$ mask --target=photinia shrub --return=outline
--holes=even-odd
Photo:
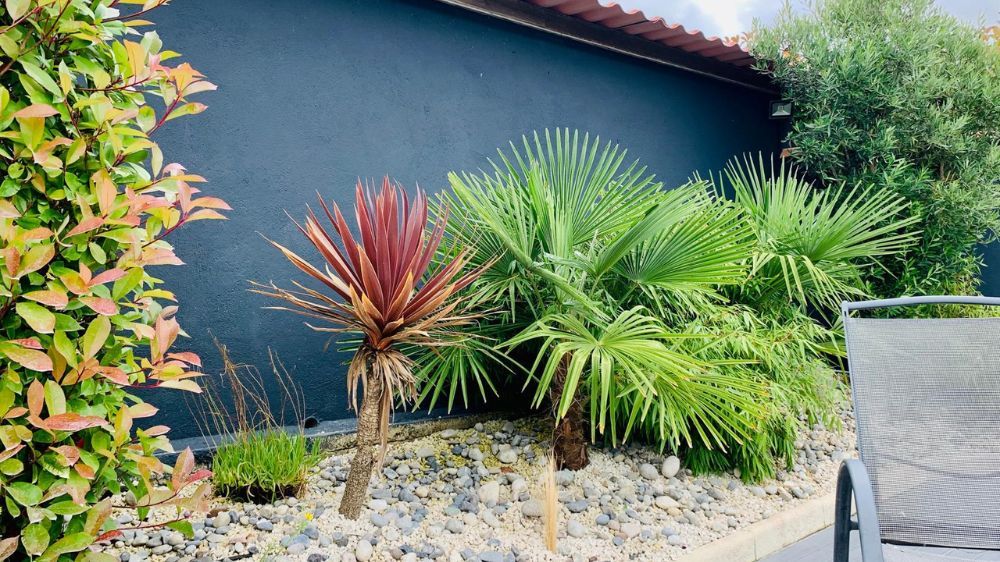
[[[0,9],[0,269],[0,560],[111,560],[109,556],[87,550],[96,541],[116,534],[108,521],[114,494],[123,492],[142,519],[155,506],[178,510],[172,527],[190,532],[181,511],[196,507],[208,488],[204,481],[196,494],[179,494],[186,485],[205,479],[208,472],[195,470],[191,452],[182,452],[172,470],[153,455],[169,448],[165,426],[138,427],[158,410],[135,395],[137,388],[169,388],[197,392],[198,356],[170,349],[182,331],[175,317],[174,296],[146,269],[150,266],[182,264],[165,237],[183,224],[202,219],[220,219],[227,206],[221,199],[199,196],[194,184],[205,181],[175,163],[167,164],[152,135],[169,121],[206,109],[188,98],[216,87],[188,64],[167,64],[178,54],[162,49],[160,40],[141,17],[167,0],[5,0]],[[170,473],[166,486],[156,486],[158,473]]]

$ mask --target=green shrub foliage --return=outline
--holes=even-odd
[[[982,264],[976,252],[977,245],[994,241],[1000,222],[1000,51],[988,35],[932,6],[931,0],[822,0],[807,14],[786,9],[772,26],[756,28],[750,36],[750,49],[761,62],[759,67],[773,76],[795,108],[789,138],[791,158],[824,185],[872,185],[892,190],[911,202],[910,213],[920,219],[910,230],[921,233],[918,245],[884,262],[887,268],[867,272],[875,293],[884,296],[975,293]],[[848,192],[853,198],[864,198],[864,192]]]
[[[448,234],[458,248],[476,243],[472,263],[489,267],[470,289],[469,299],[483,319],[462,338],[471,343],[452,353],[426,353],[418,363],[423,397],[429,402],[467,400],[472,388],[485,394],[495,388],[491,376],[501,373],[523,378],[538,407],[548,398],[557,419],[566,415],[574,401],[584,402],[592,438],[616,443],[638,435],[666,449],[687,452],[689,465],[696,469],[740,468],[744,477],[753,481],[774,474],[776,463],[791,463],[794,439],[803,421],[834,421],[835,406],[844,393],[830,359],[838,354],[837,334],[812,317],[810,310],[826,310],[841,298],[862,293],[860,276],[877,258],[894,255],[912,243],[904,199],[885,189],[865,189],[862,204],[839,205],[835,192],[817,190],[787,166],[768,168],[762,160],[735,162],[715,181],[696,180],[668,192],[636,162],[628,163],[623,149],[575,132],[561,130],[535,135],[501,152],[488,172],[451,174],[451,191],[443,194],[438,211],[450,213]],[[735,192],[735,201],[716,195]]]
[[[137,387],[197,391],[197,355],[170,350],[180,332],[172,296],[147,267],[182,264],[164,237],[185,223],[222,217],[217,210],[229,208],[220,199],[196,196],[201,178],[166,160],[151,136],[170,120],[205,109],[189,97],[215,87],[188,65],[169,62],[178,55],[162,48],[159,38],[138,15],[166,3],[162,0],[6,0],[0,7],[0,248],[0,445],[0,560],[107,560],[111,557],[86,550],[99,536],[110,537],[111,493],[131,491],[141,518],[155,505],[178,510],[174,528],[190,532],[190,525],[180,519],[182,509],[197,507],[208,486],[183,501],[178,494],[185,485],[206,478],[207,471],[196,471],[190,451],[181,453],[166,487],[154,486],[154,475],[169,471],[153,454],[169,447],[165,427],[141,423],[158,410],[135,395]]]

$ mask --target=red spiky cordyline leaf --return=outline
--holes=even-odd
[[[284,301],[287,305],[272,308],[291,311],[330,323],[332,327],[310,325],[314,330],[359,333],[364,340],[349,368],[348,381],[352,407],[357,408],[356,399],[358,384],[367,370],[383,379],[389,391],[382,396],[382,420],[380,431],[385,445],[393,393],[406,399],[415,395],[415,382],[410,370],[410,362],[396,347],[401,344],[432,344],[432,332],[469,321],[469,317],[455,314],[459,301],[455,295],[483,272],[484,266],[462,274],[469,259],[467,248],[431,271],[431,265],[444,235],[447,218],[446,212],[428,228],[428,202],[426,194],[418,188],[412,201],[398,184],[385,177],[378,192],[359,181],[356,186],[355,217],[357,237],[351,230],[340,208],[335,204],[330,207],[320,196],[319,203],[329,227],[310,208],[303,224],[295,224],[325,260],[322,269],[278,243],[270,241],[293,265],[328,288],[331,293],[315,290],[294,281],[295,291],[271,285],[254,284],[254,291]]]

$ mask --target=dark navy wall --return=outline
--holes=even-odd
[[[390,174],[406,185],[439,190],[449,170],[478,168],[502,144],[536,128],[567,127],[584,129],[624,144],[670,187],[681,183],[694,171],[718,170],[733,153],[775,149],[779,135],[774,122],[767,119],[767,96],[733,85],[619,55],[428,0],[210,0],[177,0],[155,13],[159,33],[168,49],[176,50],[220,87],[198,99],[210,105],[206,113],[173,121],[159,139],[167,157],[210,179],[204,190],[227,200],[234,208],[226,222],[194,223],[171,237],[186,267],[157,269],[180,299],[180,321],[193,339],[179,341],[203,355],[208,373],[220,367],[209,333],[228,345],[235,359],[267,368],[266,348],[272,347],[296,376],[306,395],[308,413],[324,420],[347,417],[342,355],[322,351],[326,336],[309,331],[298,316],[261,309],[266,300],[247,292],[247,280],[278,281],[301,277],[257,233],[312,255],[283,212],[299,217],[318,191],[346,205],[357,177]],[[182,397],[172,391],[147,396],[162,408],[157,422],[174,426],[174,438],[198,433]]]
[[[1000,242],[995,242],[982,248],[982,254],[986,265],[982,273],[980,290],[984,295],[993,296],[1000,296]]]

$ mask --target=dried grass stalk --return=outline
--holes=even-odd
[[[556,461],[554,456],[550,455],[545,469],[543,475],[543,499],[544,537],[546,547],[552,552],[556,554],[559,509],[558,494],[555,477],[556,467]]]

